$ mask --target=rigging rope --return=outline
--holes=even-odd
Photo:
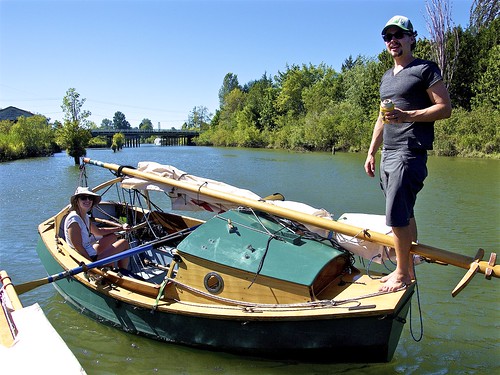
[[[191,303],[174,299],[174,301],[183,304],[195,306],[203,306],[209,308],[241,309],[243,307],[246,312],[248,307],[252,309],[248,312],[253,312],[253,310],[266,311],[280,310],[281,311],[291,311],[308,309],[329,308],[348,308],[354,306],[342,306],[350,303],[360,307],[361,303],[359,300],[397,292],[403,290],[403,288],[393,292],[388,292],[380,291],[363,295],[357,297],[340,300],[331,299],[298,303],[284,304],[273,304],[257,303],[232,299],[218,296],[211,294],[190,286],[174,279],[166,276],[164,283],[161,285],[171,283],[176,285],[179,287],[212,300],[219,302],[237,306],[238,307],[233,307],[229,306],[225,307],[195,303]]]
[[[422,340],[424,331],[423,322],[422,312],[420,298],[419,287],[417,279],[416,274],[415,262],[413,262],[413,270],[415,278],[415,286],[417,298],[417,304],[420,326],[420,328],[419,337],[415,337],[415,334],[413,330],[412,307],[412,305],[410,305],[410,309],[409,313],[410,317],[410,331],[411,335],[414,340],[414,341],[418,342]],[[413,255],[414,258],[418,255]]]

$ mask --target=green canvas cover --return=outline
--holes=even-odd
[[[177,247],[179,251],[201,258],[252,273],[258,273],[262,275],[303,285],[311,286],[318,273],[322,270],[324,266],[334,258],[345,257],[344,253],[324,243],[303,238],[271,219],[265,214],[259,213],[257,217],[253,211],[232,210],[213,217],[183,240]]]

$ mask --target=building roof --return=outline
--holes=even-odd
[[[11,106],[8,107],[0,110],[0,121],[3,120],[17,121],[18,117],[24,116],[25,117],[29,117],[34,116],[34,114],[30,112]]]

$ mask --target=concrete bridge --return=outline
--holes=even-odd
[[[148,138],[155,135],[157,141],[155,144],[163,146],[169,146],[186,145],[190,146],[194,145],[193,139],[199,135],[199,131],[193,131],[172,129],[168,130],[158,129],[149,130],[139,129],[93,129],[91,132],[93,137],[100,136],[105,136],[107,139],[108,146],[111,146],[113,136],[118,133],[124,134],[125,138],[125,147],[139,147],[141,138]]]

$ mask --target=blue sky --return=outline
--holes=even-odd
[[[138,126],[142,119],[149,118],[155,127],[168,128],[182,126],[194,106],[206,106],[212,114],[219,106],[218,93],[225,75],[230,72],[237,75],[240,85],[259,78],[265,73],[272,76],[294,64],[325,64],[339,71],[343,62],[350,56],[376,57],[385,47],[379,33],[389,18],[397,14],[408,15],[420,36],[428,36],[425,19],[425,0],[276,0],[272,1],[254,0],[215,1],[211,0],[162,1],[144,0],[87,0],[0,0],[0,108],[12,106],[44,115],[54,120],[62,120],[61,102],[67,90],[73,87],[86,101],[84,108],[92,112],[91,120],[100,125],[103,118],[112,119],[116,111],[122,111],[133,127]],[[473,0],[451,0],[453,22],[466,28],[469,21],[469,13]]]

